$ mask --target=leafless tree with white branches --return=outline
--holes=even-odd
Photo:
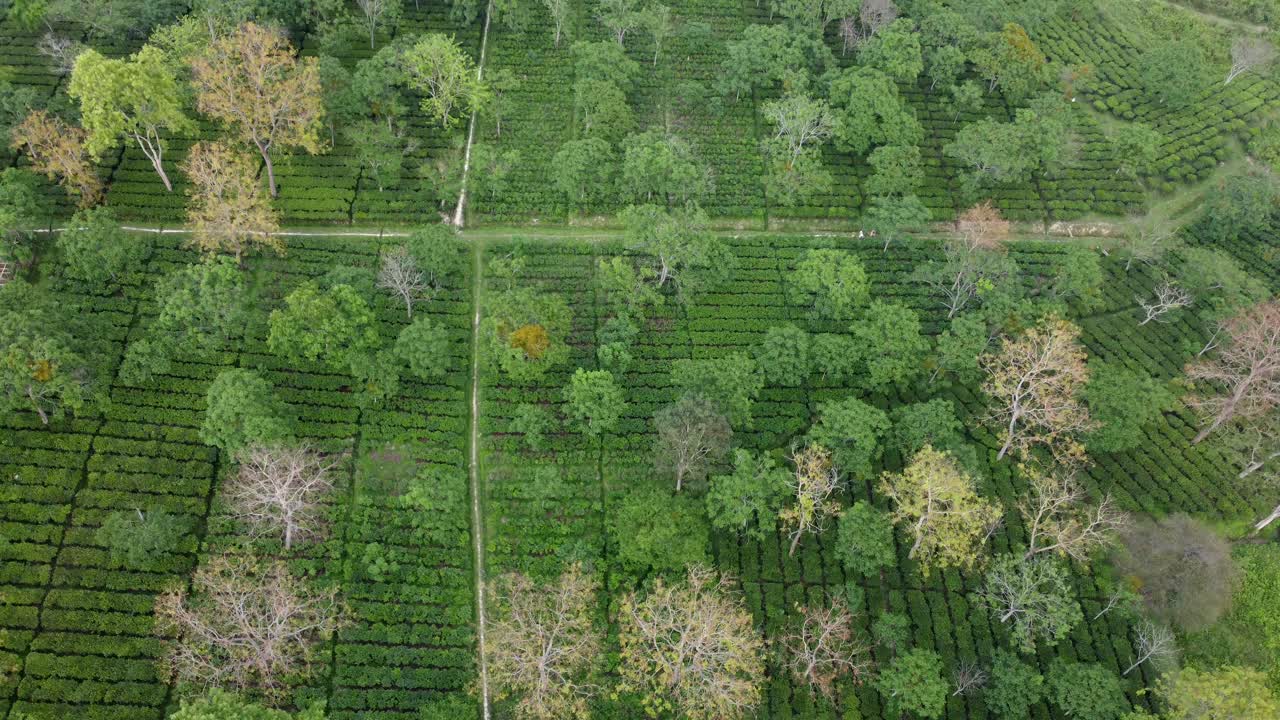
[[[377,279],[377,286],[401,298],[405,305],[408,318],[412,318],[414,303],[419,301],[433,289],[407,248],[402,246],[383,255]]]
[[[847,678],[859,684],[871,668],[870,646],[858,638],[853,623],[854,618],[844,601],[834,600],[828,607],[800,607],[800,616],[793,630],[782,638],[782,644],[787,652],[788,664],[795,679],[808,685],[812,693],[817,692],[829,699],[834,699],[836,680]]]
[[[1225,80],[1224,85],[1229,84],[1240,75],[1249,71],[1263,71],[1274,62],[1276,55],[1275,48],[1264,38],[1243,37],[1237,39],[1231,47],[1230,54],[1232,63]]]
[[[1138,598],[1132,592],[1122,586],[1117,586],[1108,594],[1107,601],[1099,611],[1093,616],[1092,620],[1095,621],[1112,611],[1117,609],[1126,610],[1131,609]]]
[[[1087,494],[1071,473],[1064,471],[1046,473],[1031,471],[1029,493],[1018,502],[1018,508],[1026,523],[1029,539],[1024,559],[1029,559],[1040,553],[1054,552],[1082,563],[1086,562],[1093,551],[1111,544],[1116,539],[1116,533],[1126,525],[1128,516],[1118,508],[1110,495],[1106,495],[1097,506],[1086,506]]]
[[[1154,299],[1148,300],[1135,296],[1136,300],[1145,312],[1145,317],[1138,325],[1143,326],[1154,320],[1162,322],[1167,321],[1164,316],[1175,310],[1190,306],[1194,299],[1190,291],[1174,282],[1166,279],[1154,289]]]
[[[1135,628],[1135,644],[1136,657],[1133,662],[1122,674],[1126,676],[1145,662],[1166,663],[1175,660],[1178,654],[1178,650],[1174,634],[1168,627],[1144,619]]]
[[[1193,444],[1198,443],[1226,423],[1236,418],[1251,419],[1260,417],[1280,404],[1280,301],[1270,301],[1247,308],[1225,323],[1223,331],[1228,339],[1216,357],[1189,365],[1186,374],[1194,383],[1211,386],[1212,392],[1199,391],[1189,396],[1186,402],[1211,421],[1193,438]]]
[[[253,536],[280,534],[286,550],[291,549],[295,541],[315,537],[320,531],[322,522],[322,500],[333,488],[330,472],[336,464],[305,446],[259,446],[248,449],[241,458],[239,471],[226,488],[229,509],[233,517],[245,524]]]
[[[953,671],[952,680],[955,689],[952,695],[957,696],[966,695],[970,692],[982,688],[986,684],[989,678],[988,673],[984,670],[974,661],[961,661]]]
[[[603,636],[594,623],[597,583],[575,562],[553,583],[537,584],[524,575],[516,573],[503,576],[490,585],[493,617],[490,623],[485,648],[490,679],[501,691],[518,697],[514,710],[515,717],[532,720],[553,720],[584,719],[590,717],[589,700],[597,688],[590,683],[592,667],[600,660]]]
[[[223,554],[201,565],[192,578],[192,591],[180,586],[158,596],[155,606],[156,618],[155,632],[168,642],[162,665],[171,676],[200,687],[217,687],[259,691],[272,698],[286,691],[283,680],[308,675],[317,645],[346,624],[347,611],[333,586],[320,591],[292,574],[281,560],[262,561],[252,557],[239,557]]]

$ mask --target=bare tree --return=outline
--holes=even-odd
[[[960,215],[955,224],[956,235],[948,239],[944,246],[945,261],[939,266],[930,266],[925,274],[925,282],[944,298],[943,304],[948,310],[948,318],[952,318],[977,297],[979,289],[987,283],[998,285],[1008,280],[1015,267],[1007,258],[1005,245],[1010,233],[1010,223],[1002,218],[996,209],[987,202],[968,209]]]
[[[406,306],[407,315],[411,320],[414,302],[418,302],[430,287],[424,274],[418,267],[417,263],[407,247],[401,246],[383,255],[377,279],[377,286],[399,296]]]
[[[231,514],[255,535],[281,534],[285,550],[290,549],[295,541],[313,537],[319,533],[322,519],[322,501],[333,488],[330,471],[336,464],[305,447],[261,446],[248,449],[241,458],[239,472],[226,489]]]
[[[871,38],[881,29],[897,19],[899,12],[897,7],[892,0],[863,0],[859,12],[859,23],[862,29],[862,34],[859,42]]]
[[[1194,299],[1190,291],[1180,286],[1176,282],[1166,279],[1155,288],[1155,297],[1149,301],[1137,296],[1134,297],[1146,313],[1145,317],[1138,325],[1143,326],[1154,320],[1163,322],[1165,315],[1174,310],[1190,306]]]
[[[571,24],[574,8],[571,0],[541,0],[551,16],[554,24],[554,40],[557,47],[558,47],[564,34],[571,31]]]
[[[831,137],[835,128],[835,119],[825,101],[820,99],[816,100],[804,95],[792,94],[778,100],[767,102],[762,106],[762,114],[775,128],[774,134],[768,143],[769,147],[786,158],[786,166],[789,170],[809,148],[819,146]]]
[[[553,583],[537,584],[521,573],[508,574],[493,582],[489,590],[493,600],[485,650],[490,680],[499,688],[519,698],[514,707],[516,717],[538,720],[584,719],[590,717],[589,700],[597,688],[589,683],[592,668],[599,661],[602,650],[602,636],[594,621],[598,584],[575,562]]]
[[[1178,246],[1180,228],[1152,215],[1134,218],[1125,224],[1124,231],[1116,237],[1117,249],[1125,259],[1125,271],[1129,272],[1135,262],[1150,265],[1158,264],[1167,253]]]
[[[1023,559],[1029,559],[1040,553],[1054,552],[1082,563],[1086,562],[1093,551],[1111,544],[1116,534],[1127,523],[1127,515],[1116,506],[1110,495],[1106,495],[1097,506],[1086,506],[1087,494],[1071,473],[1063,471],[1055,473],[1033,472],[1030,478],[1030,491],[1017,504],[1027,526],[1029,546]]]
[[[1247,308],[1225,323],[1226,343],[1216,357],[1189,365],[1186,371],[1188,377],[1197,384],[1206,384],[1221,391],[1209,393],[1199,391],[1188,397],[1187,402],[1204,417],[1212,420],[1192,440],[1197,444],[1224,424],[1236,418],[1250,419],[1260,417],[1280,403],[1280,302],[1270,301]]]
[[[1236,432],[1231,433],[1227,440],[1227,447],[1241,468],[1237,476],[1242,481],[1264,467],[1271,461],[1280,456],[1280,414],[1269,412],[1259,417],[1240,424]]]
[[[46,32],[36,44],[36,50],[41,54],[49,58],[53,65],[54,72],[59,75],[66,75],[72,72],[77,57],[84,48],[82,44],[69,38],[57,35],[52,32]]]
[[[29,113],[24,120],[12,129],[10,147],[16,150],[25,150],[34,170],[58,181],[68,192],[78,197],[78,203],[81,208],[91,207],[102,199],[103,187],[90,160],[86,148],[87,133],[83,129],[68,124],[60,118],[42,110],[34,110]]]
[[[752,617],[734,593],[730,579],[701,566],[690,566],[685,583],[672,585],[659,578],[645,597],[632,593],[622,599],[619,631],[621,690],[641,694],[646,707],[669,707],[677,716],[734,720],[748,714],[760,702],[760,686],[764,678],[761,634],[753,625]]]
[[[284,679],[309,675],[317,644],[345,625],[347,610],[338,598],[335,585],[320,591],[290,573],[282,560],[262,561],[252,557],[239,557],[223,554],[204,562],[193,575],[191,592],[181,585],[158,596],[155,606],[156,618],[155,633],[168,641],[162,663],[167,673],[180,681],[202,687],[227,687],[239,690],[255,690],[276,698],[285,693]]]
[[[1112,611],[1118,608],[1124,611],[1131,610],[1136,600],[1136,596],[1123,585],[1116,585],[1108,595],[1107,601],[1103,606],[1091,619],[1095,621]]]
[[[674,403],[659,410],[655,415],[657,438],[655,445],[655,464],[658,471],[673,475],[676,482],[676,492],[680,492],[686,480],[704,481],[712,464],[723,458],[730,448],[733,433],[728,421],[711,402],[696,396],[684,396]]]
[[[838,494],[842,484],[839,473],[833,462],[831,452],[820,445],[810,444],[798,451],[793,450],[791,460],[796,468],[789,481],[790,494],[795,498],[795,503],[778,514],[782,522],[790,528],[790,555],[794,555],[804,534],[822,532],[827,520],[839,513]]]
[[[872,667],[869,646],[857,637],[853,623],[854,618],[844,601],[833,600],[830,606],[822,607],[807,606],[800,608],[800,616],[794,628],[781,639],[787,654],[789,667],[795,680],[808,684],[811,693],[818,692],[831,701],[835,696],[835,682],[842,678],[849,678],[859,684]]]
[[[1166,663],[1176,659],[1178,652],[1175,636],[1168,627],[1143,619],[1135,628],[1135,646],[1136,656],[1133,662],[1122,674],[1126,676],[1145,662]]]
[[[369,32],[370,44],[371,49],[376,47],[376,32],[378,27],[389,21],[393,22],[398,16],[400,11],[400,0],[356,0],[357,5],[364,17],[363,21]]]
[[[1004,442],[996,459],[1001,459],[1013,448],[1024,454],[1035,444],[1049,446],[1056,458],[1067,460],[1083,457],[1083,449],[1074,437],[1093,428],[1094,424],[1080,396],[1089,377],[1085,353],[1078,340],[1080,329],[1066,320],[1050,318],[1016,338],[1005,338],[999,351],[982,355],[979,363],[988,375],[982,390],[995,402],[990,418],[1004,427]]]
[[[1275,48],[1266,39],[1251,37],[1241,37],[1234,42],[1230,50],[1232,64],[1227,74],[1224,84],[1229,84],[1240,75],[1250,70],[1263,71],[1274,62],[1276,54]]]
[[[974,661],[968,660],[959,663],[954,670],[952,676],[952,682],[955,688],[953,696],[967,695],[971,691],[979,689],[985,686],[989,678],[988,673],[984,670]]]

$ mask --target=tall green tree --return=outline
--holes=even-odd
[[[807,251],[789,277],[787,289],[793,300],[810,308],[817,316],[837,320],[850,320],[862,311],[870,298],[870,284],[862,262],[855,256],[847,252],[833,249],[815,249]]]
[[[864,317],[853,325],[852,334],[855,340],[871,351],[864,355],[867,372],[866,384],[869,388],[880,389],[888,385],[905,387],[923,372],[924,355],[929,351],[929,342],[923,335],[918,315],[904,305],[876,300],[872,302]]]
[[[882,670],[876,681],[876,688],[886,700],[888,713],[899,716],[910,714],[920,718],[933,719],[941,717],[945,708],[949,686],[943,675],[942,659],[936,652],[918,648],[909,650],[893,658],[888,667]]]
[[[404,53],[403,60],[410,86],[422,94],[421,109],[428,116],[439,122],[442,128],[447,129],[457,124],[463,115],[479,109],[488,97],[488,89],[478,77],[474,62],[455,39],[440,33],[427,33]]]
[[[252,445],[268,445],[283,442],[293,438],[293,412],[277,397],[271,384],[254,371],[236,368],[221,371],[209,386],[206,398],[206,413],[200,432],[201,441],[215,446],[234,457]]]
[[[585,370],[578,367],[564,391],[568,414],[576,421],[588,436],[597,437],[616,428],[618,422],[626,407],[625,395],[608,370]]]
[[[734,454],[733,470],[730,474],[713,476],[706,498],[707,513],[713,528],[742,533],[761,541],[776,529],[779,512],[787,500],[790,473],[767,454],[757,454],[739,448]]]
[[[163,160],[168,135],[195,133],[195,125],[185,113],[185,97],[174,68],[162,49],[147,45],[127,59],[111,59],[90,48],[77,56],[67,93],[80,102],[81,124],[87,132],[86,149],[94,158],[101,160],[106,152],[117,147],[122,137],[133,141],[150,161],[168,191],[172,191],[172,184],[165,170]]]

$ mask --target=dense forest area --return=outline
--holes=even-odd
[[[281,0],[0,0],[0,698],[0,720],[767,720],[1275,720],[1280,712],[1280,84],[1275,0]]]

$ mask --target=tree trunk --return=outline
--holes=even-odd
[[[273,199],[278,197],[278,193],[274,172],[274,167],[269,152],[262,152],[268,176],[270,194]]]
[[[39,403],[34,393],[33,387],[29,386],[27,388],[27,394],[32,404],[33,410],[34,408],[41,420],[43,425],[49,425],[49,420],[48,416]]]
[[[1254,529],[1255,534],[1260,532],[1278,518],[1280,518],[1280,506],[1277,506],[1270,514],[1255,524]]]
[[[789,551],[789,556],[793,556],[800,542],[802,536],[802,532],[797,532],[791,543]]]

